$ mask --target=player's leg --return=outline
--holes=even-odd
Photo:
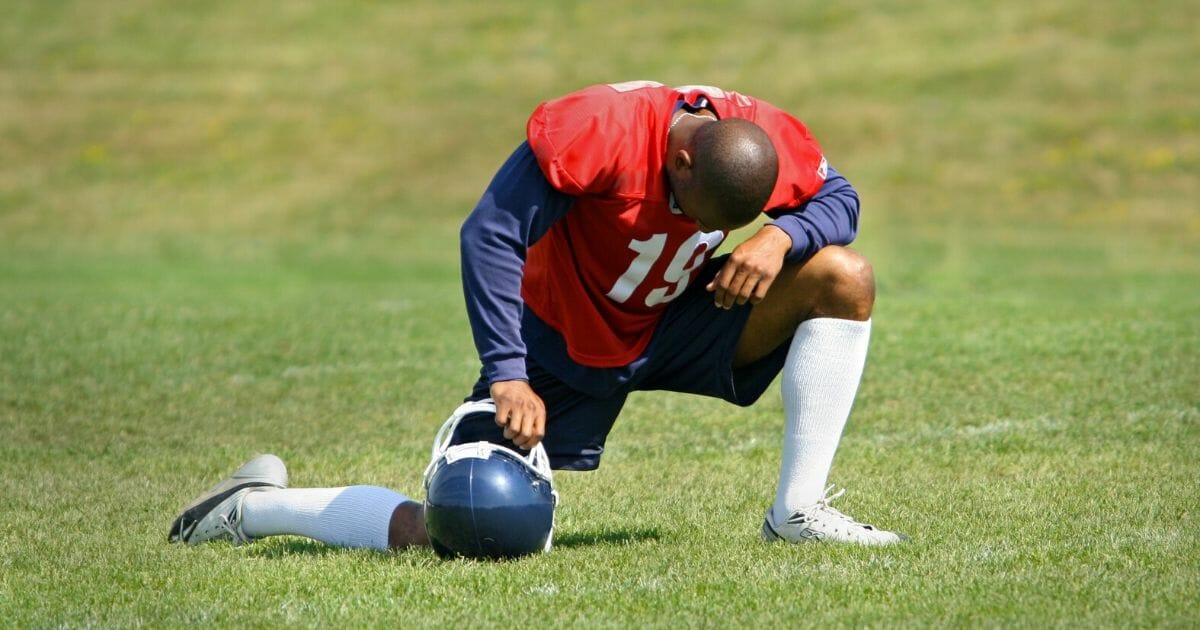
[[[396,506],[390,518],[388,536],[388,546],[393,549],[402,549],[412,547],[426,546],[430,544],[426,531],[424,517],[424,507],[422,503],[414,500],[405,500]]]
[[[420,504],[400,493],[379,486],[357,485],[348,487],[288,489],[251,493],[243,501],[241,529],[251,539],[277,535],[294,535],[306,537],[337,547],[383,550],[426,544]]]
[[[215,540],[232,540],[236,545],[271,535],[299,535],[340,547],[380,549],[426,544],[419,503],[389,489],[364,485],[335,488],[287,489],[287,468],[275,455],[261,455],[254,458],[189,505],[173,523],[169,535],[170,542],[194,544]]]
[[[790,344],[780,381],[786,419],[781,476],[773,514],[780,523],[796,510],[821,500],[832,460],[856,395],[865,362],[870,332],[870,318],[874,300],[874,277],[869,263],[861,255],[841,247],[824,248],[805,264],[785,267],[766,298],[753,309],[734,354],[734,368],[754,362],[781,344]]]
[[[865,543],[897,539],[895,535],[856,523],[828,506],[822,490],[857,388],[865,358],[875,288],[870,266],[861,256],[846,248],[828,247],[804,264],[786,266],[765,300],[756,306],[744,305],[725,310],[713,307],[712,295],[703,289],[724,261],[717,258],[679,299],[672,303],[651,344],[652,359],[636,389],[659,389],[715,396],[742,406],[751,405],[783,370],[782,387],[786,411],[784,455],[777,504],[783,519],[769,521],[785,525],[797,513],[812,514],[815,510],[826,521],[843,532],[828,537]],[[790,539],[797,540],[790,528],[783,533]],[[774,518],[774,506],[767,517]]]
[[[273,535],[302,535],[334,546],[381,549],[429,545],[422,503],[389,489],[373,486],[287,489],[287,472],[282,461],[272,455],[258,456],[189,505],[175,521],[168,536],[170,541],[191,544],[224,539],[238,544]],[[606,438],[626,398],[624,391],[603,397],[589,396],[570,388],[531,362],[529,379],[548,407],[547,433],[543,443],[556,470],[590,470],[598,467]],[[487,413],[464,417],[454,435],[453,444],[488,440],[517,450]],[[474,398],[486,398],[487,387],[485,383],[476,387]]]
[[[781,388],[786,418],[780,477],[776,499],[764,523],[763,538],[793,541],[824,538],[871,544],[897,542],[900,536],[855,522],[827,505],[831,497],[825,497],[827,477],[858,389],[867,354],[875,292],[873,270],[863,256],[842,247],[826,247],[803,265],[787,265],[773,284],[766,298],[753,308],[734,353],[734,369],[758,362],[786,344],[788,349],[782,372]]]

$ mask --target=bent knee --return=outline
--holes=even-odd
[[[839,246],[828,246],[817,252],[804,266],[806,272],[812,275],[821,288],[820,296],[813,316],[865,320],[871,317],[875,296],[875,279],[872,266],[864,256],[855,251]]]

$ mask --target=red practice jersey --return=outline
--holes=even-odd
[[[563,336],[571,359],[590,367],[619,367],[630,363],[642,353],[668,303],[682,293],[725,238],[726,232],[703,233],[691,219],[672,211],[664,166],[669,125],[679,100],[693,106],[705,100],[719,118],[745,118],[762,127],[772,140],[779,158],[778,181],[764,211],[795,208],[820,191],[828,170],[820,148],[803,123],[765,101],[710,86],[667,87],[651,81],[592,86],[538,106],[527,123],[527,139],[550,186],[576,198],[575,205],[527,250],[521,296],[532,312]]]

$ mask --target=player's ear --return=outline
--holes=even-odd
[[[674,155],[672,162],[674,167],[678,171],[690,170],[693,165],[693,161],[689,152],[685,149],[679,149]]]

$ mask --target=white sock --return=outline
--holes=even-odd
[[[780,479],[773,510],[775,522],[782,522],[796,510],[811,505],[822,498],[831,465],[858,389],[866,358],[872,322],[825,318],[803,321],[792,340],[782,373],[781,391],[786,416]]]
[[[251,492],[246,495],[242,507],[242,531],[254,538],[275,535],[300,535],[340,547],[363,548],[387,550],[390,521],[395,508],[409,499],[403,495],[382,487],[363,485],[338,488],[304,489],[287,489]]]

